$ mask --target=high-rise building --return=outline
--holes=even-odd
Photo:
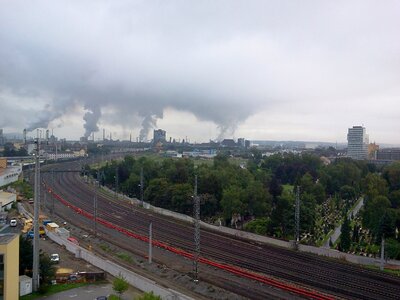
[[[369,140],[365,127],[361,126],[352,126],[354,127],[348,129],[348,133],[347,137],[348,143],[348,149],[347,153],[348,157],[349,157],[356,160],[363,160],[368,158],[368,148]]]

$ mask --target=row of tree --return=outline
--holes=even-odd
[[[246,167],[231,163],[228,154],[218,154],[214,159],[213,164],[199,162],[192,159],[173,159],[167,158],[159,160],[152,158],[127,156],[121,162],[113,161],[100,168],[102,175],[102,183],[115,189],[118,181],[118,190],[130,196],[140,197],[140,175],[143,168],[144,180],[144,200],[154,205],[188,214],[192,214],[192,201],[195,173],[198,177],[198,193],[201,199],[201,218],[206,219],[222,218],[228,225],[234,216],[240,215],[244,221],[256,220],[253,230],[262,224],[263,232],[269,235],[288,239],[293,237],[294,227],[294,207],[295,199],[294,186],[300,186],[301,212],[301,230],[312,234],[316,229],[317,207],[329,199],[339,199],[345,203],[345,207],[338,212],[344,216],[359,196],[365,195],[365,208],[363,214],[363,225],[374,233],[377,243],[382,232],[400,241],[396,228],[400,228],[399,206],[400,202],[400,164],[394,164],[378,171],[374,165],[349,159],[339,159],[330,164],[326,165],[316,156],[308,154],[297,155],[293,154],[276,154],[263,158],[257,150],[252,150]]]

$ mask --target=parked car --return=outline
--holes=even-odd
[[[59,263],[60,259],[59,254],[55,253],[50,255],[50,260],[55,263]]]
[[[17,225],[17,220],[14,218],[11,219],[9,225],[10,223],[10,227],[16,227]]]
[[[96,300],[107,300],[108,299],[107,296],[100,296],[96,297]]]

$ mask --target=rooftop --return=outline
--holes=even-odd
[[[17,234],[9,233],[7,234],[0,234],[0,245],[4,245],[9,243],[10,242],[19,235]]]
[[[20,167],[16,166],[18,167],[8,167],[5,169],[0,168],[0,176],[3,176],[17,172],[22,168]]]

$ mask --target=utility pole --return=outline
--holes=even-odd
[[[381,257],[380,270],[383,271],[384,269],[384,254],[385,242],[384,235],[382,235],[381,248]]]
[[[115,195],[117,199],[118,197],[118,188],[119,180],[118,175],[119,177],[118,172],[118,166],[116,167],[115,182]]]
[[[295,235],[296,247],[299,243],[300,229],[300,188],[301,187],[297,186],[296,194],[295,213]]]
[[[51,214],[54,215],[54,209],[55,201],[53,193],[52,196],[52,205]],[[54,176],[54,170],[52,170],[52,189],[54,189],[54,183],[55,185]]]
[[[39,287],[39,217],[40,195],[40,161],[39,157],[40,153],[40,147],[39,130],[37,130],[36,146],[35,169],[34,192],[34,228],[33,251],[33,276],[32,280],[33,286],[33,290],[34,292],[38,291]]]
[[[41,203],[41,207],[42,213],[48,205],[47,202],[47,191],[45,188],[44,192],[44,196],[43,203]],[[42,184],[40,185],[41,187],[42,190]]]
[[[150,222],[149,227],[149,250],[148,261],[150,265],[152,262],[152,222]]]
[[[143,167],[141,167],[140,180],[140,195],[141,205],[143,208],[143,195],[144,197],[143,193],[144,187],[143,172]]]
[[[199,198],[197,194],[197,175],[195,175],[194,199],[194,235],[195,249],[193,265],[194,277],[194,282],[198,282],[199,281],[198,276],[198,262],[200,254],[200,203]]]
[[[99,171],[97,171],[97,182],[95,179],[94,184],[94,202],[93,213],[94,231],[94,235],[97,236],[97,189],[99,182]]]

